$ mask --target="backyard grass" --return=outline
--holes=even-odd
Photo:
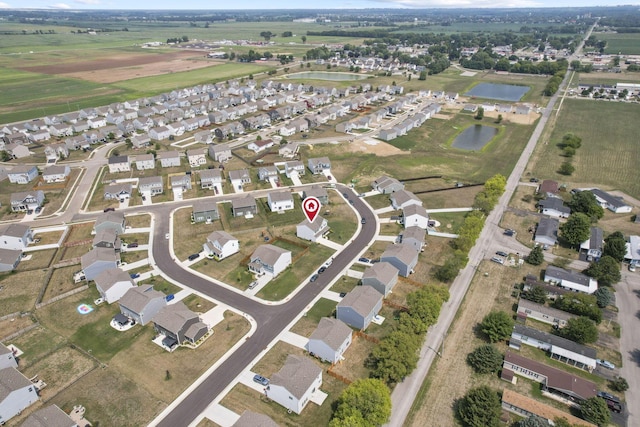
[[[33,329],[14,339],[10,342],[24,352],[20,357],[20,365],[21,369],[29,367],[53,352],[66,345],[66,340],[61,336],[48,329],[41,327]]]
[[[57,296],[82,286],[87,283],[84,281],[78,283],[74,283],[73,274],[82,268],[78,265],[73,265],[54,269],[50,279],[46,286],[42,301],[47,301]]]
[[[29,252],[26,256],[30,255],[32,257],[27,260],[22,260],[16,269],[16,271],[20,271],[37,270],[48,268],[50,266],[53,259],[56,254],[57,249],[47,249],[45,250]]]
[[[31,247],[35,247],[43,245],[53,244],[58,243],[63,232],[61,231],[53,231],[51,232],[43,232],[34,234],[34,238],[39,238],[40,242],[36,244],[32,244]]]
[[[5,341],[5,345],[6,343],[5,338],[26,328],[34,324],[34,317],[27,315],[25,316],[20,316],[0,321],[0,341]]]
[[[135,215],[126,215],[126,225],[132,228],[143,228],[150,227],[151,221],[151,216],[147,214],[139,214]]]
[[[204,313],[210,310],[217,305],[207,299],[201,297],[195,294],[191,294],[181,301],[191,310],[197,313]]]
[[[600,186],[604,189],[619,189],[633,197],[640,198],[640,174],[633,161],[640,156],[640,146],[629,136],[633,131],[637,113],[637,106],[629,103],[616,103],[582,100],[566,99],[561,110],[550,137],[544,144],[537,144],[529,169],[538,178],[553,179],[562,184],[566,184],[568,188],[592,186]],[[583,140],[572,161],[576,171],[569,177],[558,174],[557,170],[566,159],[560,156],[561,152],[557,145],[564,135],[570,132],[574,133]],[[590,120],[583,120],[586,116]]]
[[[304,336],[308,338],[316,328],[319,322],[322,317],[332,317],[335,311],[337,303],[334,301],[324,298],[320,298],[311,309],[308,310],[304,315],[290,330],[295,333]]]
[[[338,280],[334,284],[330,289],[331,291],[339,293],[345,292],[349,292],[355,288],[359,282],[359,279],[347,276],[343,276]],[[349,269],[354,269],[353,266]]]
[[[42,286],[47,273],[46,270],[32,270],[3,275],[0,279],[0,286],[2,290],[0,292],[0,317],[13,313],[31,311],[34,307],[39,292]]]
[[[173,217],[173,248],[176,255],[177,259],[181,260],[185,259],[190,255],[202,251],[202,246],[206,241],[208,235],[217,230],[221,229],[220,221],[214,221],[210,224],[202,223],[191,223],[192,207],[186,207],[175,211]]]
[[[451,233],[457,234],[459,229],[463,224],[467,212],[443,212],[441,213],[434,213],[429,215],[429,219],[437,221],[441,224],[437,229],[442,232]]]
[[[354,336],[351,344],[344,354],[344,360],[341,361],[332,368],[332,371],[352,381],[365,378],[369,378],[371,370],[365,366],[365,361],[373,349],[375,348],[376,344],[360,337]]]

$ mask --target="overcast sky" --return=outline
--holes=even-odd
[[[72,9],[205,9],[290,9],[313,8],[338,9],[343,8],[433,8],[454,7],[458,8],[473,7],[541,7],[611,6],[620,4],[633,5],[640,5],[640,0],[481,0],[324,0],[320,2],[302,2],[298,0],[237,0],[228,3],[218,0],[185,0],[178,2],[167,0],[60,0],[0,0],[0,8],[37,8]]]

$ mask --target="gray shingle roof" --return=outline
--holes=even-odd
[[[166,296],[162,292],[154,290],[152,285],[142,285],[130,289],[125,293],[119,301],[119,304],[139,314],[142,311],[149,301],[155,298],[163,298]]]
[[[115,285],[118,282],[129,282],[133,287],[135,284],[129,274],[125,272],[119,268],[111,268],[105,270],[96,276],[94,280],[97,286],[105,292]]]
[[[14,223],[7,226],[0,231],[0,235],[14,237],[23,237],[27,232],[30,228],[29,226],[22,224]]]
[[[382,299],[383,295],[371,286],[357,286],[342,299],[338,305],[338,307],[350,307],[357,313],[364,317],[368,315]]]
[[[325,342],[332,350],[338,350],[348,337],[352,334],[352,330],[343,322],[338,319],[323,317],[315,330],[309,338],[311,340],[319,340]]]
[[[153,318],[153,322],[157,325],[176,334],[177,335],[183,327],[186,322],[190,320],[198,317],[198,315],[191,311],[182,301],[178,301],[177,303],[168,305],[162,308]]]
[[[279,427],[271,418],[266,415],[245,410],[240,417],[231,427]]]
[[[577,354],[580,354],[590,358],[595,359],[597,354],[596,350],[576,343],[567,339],[531,328],[520,324],[516,324],[513,331],[521,335],[529,337],[541,342],[545,342],[551,345],[559,347]]]
[[[397,279],[398,274],[399,270],[391,264],[387,262],[380,262],[366,268],[363,274],[362,279],[366,279],[370,278],[375,279],[385,284],[391,283],[395,279]]]
[[[255,207],[256,205],[256,201],[254,197],[250,195],[246,195],[248,196],[232,200],[232,205],[233,209],[240,209],[248,207]]]
[[[293,199],[292,195],[290,191],[275,191],[270,193],[269,194],[269,199],[274,203],[279,202],[292,201]]]
[[[116,262],[117,259],[114,248],[104,248],[96,247],[81,257],[81,264],[83,269],[98,261]]]
[[[409,265],[413,264],[416,260],[418,256],[418,252],[412,247],[408,245],[398,244],[392,244],[387,246],[387,247],[379,259],[383,260],[386,258],[396,258],[405,265]]]
[[[224,231],[213,231],[207,238],[208,241],[215,242],[217,241],[220,245],[220,246],[224,246],[227,242],[234,240],[238,240],[235,237],[228,233]]]
[[[6,368],[1,370],[0,371],[0,402],[2,402],[8,395],[14,391],[33,385],[24,375],[14,368]]]
[[[540,236],[544,236],[552,238],[557,240],[558,235],[559,221],[554,218],[541,218],[538,224],[536,231],[536,237]]]
[[[298,399],[301,399],[304,394],[310,387],[316,379],[322,372],[321,368],[317,366],[314,362],[305,357],[293,355],[288,355],[285,365],[276,373],[271,377],[270,384],[275,385],[282,386]]]
[[[551,265],[549,265],[545,272],[545,276],[551,276],[561,280],[565,280],[583,285],[584,286],[588,287],[590,282],[591,278],[581,273]]]
[[[269,244],[258,246],[251,256],[252,263],[255,259],[259,259],[263,264],[274,266],[273,265],[277,262],[281,255],[290,252],[282,248]]]
[[[56,405],[50,405],[39,410],[30,415],[21,425],[21,427],[72,427],[77,426],[76,422],[72,419]]]

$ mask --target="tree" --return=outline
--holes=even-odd
[[[412,317],[420,319],[425,325],[429,326],[435,324],[439,315],[441,306],[444,301],[448,299],[448,290],[444,287],[438,287],[444,291],[440,291],[434,286],[426,286],[407,295],[406,300],[409,308],[409,312]]]
[[[292,37],[293,35],[294,34],[290,31],[285,31],[282,33],[282,37],[284,38],[288,37]]]
[[[495,123],[500,124],[502,122],[503,118],[502,114],[499,114],[496,119]]]
[[[571,147],[565,147],[563,150],[563,156],[569,158],[574,156],[576,152],[575,148]]]
[[[598,307],[602,308],[606,307],[612,303],[614,298],[613,293],[606,287],[600,287],[593,294],[596,298]]]
[[[595,396],[581,402],[580,409],[582,418],[595,424],[600,427],[608,425],[611,415],[605,400],[599,397]]]
[[[621,280],[620,263],[610,256],[604,256],[596,262],[591,264],[584,272],[587,275],[596,279],[601,286],[611,286]]]
[[[264,41],[269,41],[274,34],[270,31],[262,31],[261,33],[260,31],[260,36],[264,38],[266,40]]]
[[[472,427],[496,427],[500,425],[501,406],[500,399],[497,393],[489,387],[485,385],[469,391],[461,400],[457,408],[457,413],[464,425]]]
[[[418,80],[422,81],[426,80],[427,76],[427,71],[424,70],[420,72]]]
[[[482,120],[484,116],[484,108],[482,107],[478,107],[476,114],[474,117],[477,120]]]
[[[571,293],[557,298],[553,305],[555,308],[575,314],[579,316],[587,316],[595,322],[600,323],[602,319],[602,311],[597,305],[597,300],[595,296],[581,293]]]
[[[554,422],[555,427],[572,427],[572,425],[568,422],[566,418],[555,417]]]
[[[506,187],[506,177],[500,174],[497,174],[486,180],[484,186],[484,191],[490,196],[499,198],[503,194]]]
[[[575,171],[575,167],[569,162],[563,162],[558,170],[558,174],[559,173],[566,176],[570,176]]]
[[[561,335],[566,338],[579,344],[583,344],[596,342],[598,338],[598,332],[595,323],[587,317],[583,316],[569,319],[566,326],[560,330]]]
[[[1,152],[0,150],[0,160],[4,162],[7,162],[11,160],[12,158],[12,157],[6,150],[2,150]]]
[[[394,383],[398,383],[413,371],[417,365],[419,342],[415,335],[409,334],[403,331],[392,331],[373,349],[366,364],[372,368],[371,377],[379,379],[389,384]]]
[[[534,247],[526,259],[526,262],[532,265],[541,265],[544,260],[544,256],[542,247],[539,245]]]
[[[481,331],[486,334],[491,342],[496,342],[505,339],[511,335],[514,324],[514,321],[510,315],[503,311],[492,311],[484,317],[481,323]]]
[[[362,418],[364,425],[375,426],[379,426],[387,422],[391,413],[391,400],[389,388],[381,380],[369,378],[371,379],[360,379],[350,384],[342,393],[338,399],[336,409],[333,415],[333,419],[340,420],[344,420],[354,416],[357,419]]]
[[[503,355],[497,348],[490,344],[486,344],[476,348],[473,352],[469,353],[467,357],[467,363],[473,368],[475,372],[483,374],[496,372],[501,368],[503,361]]]
[[[442,266],[436,267],[434,273],[434,277],[438,280],[442,282],[447,283],[451,282],[458,274],[461,267],[461,264],[458,258],[454,256],[455,257],[449,257]]]
[[[527,418],[521,420],[517,423],[517,427],[548,427],[549,425],[548,421],[547,420],[535,415],[532,415]]]
[[[619,262],[623,261],[626,254],[626,241],[623,235],[619,232],[614,232],[605,239],[605,243],[603,249],[603,253],[605,256],[609,256],[613,258]]]
[[[560,226],[561,236],[572,246],[577,246],[579,245],[590,237],[590,230],[591,226],[589,218],[584,213],[572,213],[569,217],[566,223]]]
[[[626,379],[622,377],[616,375],[615,379],[610,381],[610,387],[615,391],[621,392],[625,392],[629,387],[629,385]]]
[[[522,293],[522,298],[526,299],[533,302],[540,304],[545,304],[547,297],[547,291],[541,286],[534,286],[528,290]]]
[[[572,197],[567,204],[574,213],[583,213],[592,218],[601,219],[604,214],[604,210],[598,203],[593,193],[589,191],[578,191],[572,195]]]
[[[301,38],[303,44],[305,44],[307,40],[307,36],[306,35],[302,35]]]

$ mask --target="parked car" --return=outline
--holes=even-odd
[[[170,233],[166,233],[165,235],[165,239],[169,240],[171,236]]]
[[[317,274],[313,274],[310,278],[310,282],[314,282],[318,279],[319,275]]]
[[[364,218],[361,219],[361,224],[364,224],[362,225],[366,224],[366,219]]]
[[[597,359],[596,362],[599,365],[611,370],[615,369],[615,365],[613,363],[606,360]]]
[[[200,257],[200,254],[199,253],[196,253],[189,255],[188,260],[191,261],[192,261]]]
[[[530,182],[534,183],[538,183],[539,181],[539,179],[534,177],[532,178],[530,178]]]
[[[344,198],[348,199],[349,197],[347,193],[345,193],[347,192],[343,193]]]
[[[321,274],[326,271],[326,267],[324,266],[323,266],[318,270],[318,274]]]
[[[618,413],[622,412],[622,406],[620,401],[617,397],[603,391],[598,391],[597,396],[605,400],[609,409],[610,410],[614,412]]]
[[[365,257],[362,257],[358,259],[359,262],[368,263],[372,262],[371,261],[371,260]]]
[[[339,292],[339,297],[343,298],[348,294],[345,292],[341,292],[340,294]]]
[[[38,214],[41,212],[42,208],[43,207],[39,207],[39,206],[35,208],[35,213]]]
[[[133,273],[131,274],[130,275],[131,279],[136,279],[140,277],[140,274],[138,273]]]
[[[631,272],[635,272],[636,270],[636,266],[634,264],[630,264],[628,268],[629,271]]]
[[[140,245],[136,242],[132,242],[132,243],[127,244],[127,248],[136,248]]]
[[[509,236],[515,236],[516,232],[515,230],[511,229],[506,229],[503,234]]]
[[[269,384],[269,380],[266,378],[260,375],[256,374],[253,378],[253,381],[264,386],[266,386]]]
[[[254,281],[249,284],[248,289],[253,289],[258,285],[258,281]]]
[[[492,256],[491,261],[501,264],[505,263],[504,262],[504,259],[497,257],[493,257]]]
[[[175,295],[174,294],[170,294],[165,297],[165,301],[168,302],[174,299],[175,297]]]
[[[497,255],[504,257],[506,257],[509,255],[506,252],[502,251],[497,251],[496,254]]]
[[[102,211],[105,212],[111,212],[115,211],[115,208],[111,207],[110,208],[106,208]]]

